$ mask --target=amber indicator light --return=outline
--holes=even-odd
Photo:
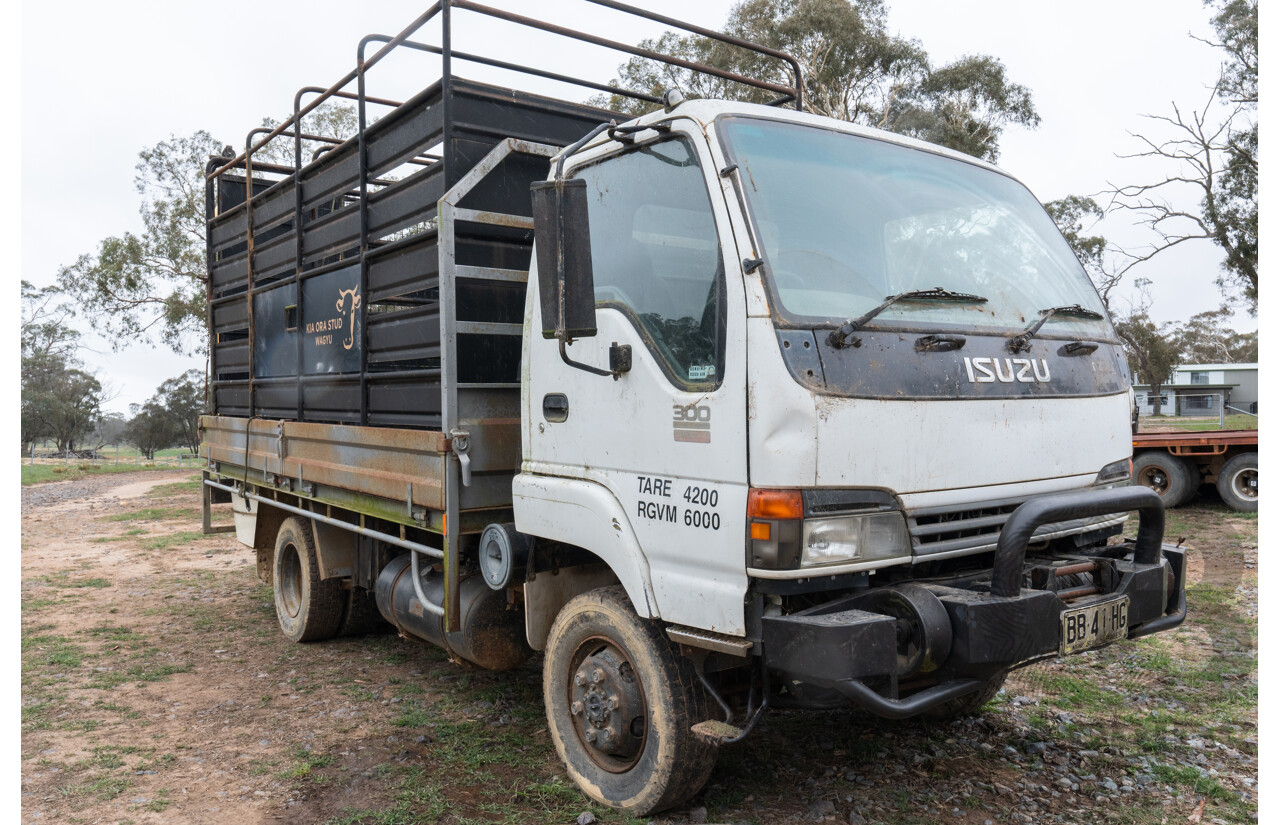
[[[803,507],[800,490],[782,490],[750,489],[748,497],[748,517],[764,519],[801,519],[803,515]]]

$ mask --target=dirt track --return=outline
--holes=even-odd
[[[277,632],[269,589],[256,581],[252,552],[227,535],[199,537],[198,500],[190,471],[45,484],[23,490],[23,822],[248,823],[570,822],[589,809],[604,823],[627,820],[586,803],[564,778],[543,728],[538,659],[511,674],[486,674],[450,664],[436,651],[385,635],[293,647]],[[661,821],[832,822],[1185,822],[1199,810],[1202,822],[1246,822],[1256,818],[1256,609],[1257,523],[1206,504],[1172,515],[1169,534],[1186,533],[1192,554],[1194,620],[1174,634],[1021,671],[985,716],[942,726],[886,726],[851,712],[782,714],[767,718],[750,741],[724,753],[706,793]]]

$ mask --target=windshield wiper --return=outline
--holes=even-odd
[[[985,303],[988,299],[978,295],[951,291],[940,287],[930,289],[905,291],[886,298],[884,302],[857,318],[849,321],[829,334],[828,343],[837,349],[849,346],[861,346],[861,339],[852,335],[854,332],[897,301],[936,301],[966,303]]]
[[[1052,307],[1038,311],[1041,317],[1028,326],[1023,332],[1010,338],[1008,346],[1011,352],[1016,353],[1030,348],[1030,341],[1044,324],[1054,316],[1067,316],[1080,317],[1095,320],[1101,320],[1106,316],[1076,304],[1071,305]]]

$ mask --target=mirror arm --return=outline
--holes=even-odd
[[[560,356],[566,365],[600,376],[613,377],[616,381],[624,373],[630,369],[630,360],[628,356],[624,367],[617,369],[606,370],[571,359],[567,352],[565,339],[562,337],[558,339]],[[615,349],[618,344],[614,344]]]
[[[590,141],[604,131],[617,127],[616,120],[598,125],[590,132],[563,150],[553,159],[556,165],[555,179],[559,181],[563,180],[563,172],[565,159],[575,153]]]

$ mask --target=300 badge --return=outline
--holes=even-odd
[[[673,409],[673,433],[675,442],[696,443],[711,443],[711,411],[708,405],[686,405],[674,404]]]

